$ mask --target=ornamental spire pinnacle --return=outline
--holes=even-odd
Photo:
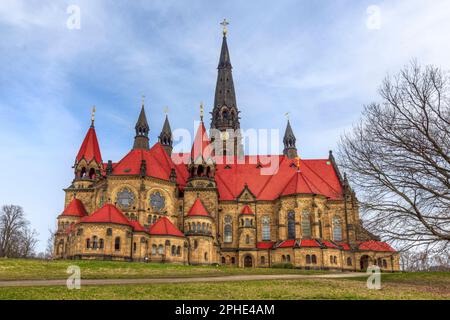
[[[93,105],[91,115],[91,127],[94,127],[95,117],[96,108],[95,105]]]
[[[223,29],[223,35],[226,36],[228,31],[227,28],[227,27],[229,24],[229,23],[224,17],[224,19],[220,24],[222,25]]]

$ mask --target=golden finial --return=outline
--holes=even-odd
[[[285,115],[286,118],[289,122],[289,116],[290,112],[286,112]]]
[[[91,117],[91,124],[92,128],[94,126],[95,116],[96,109],[95,104],[92,108]]]
[[[145,103],[145,95],[142,95],[141,98],[141,103],[143,107]]]
[[[204,109],[203,102],[201,102],[200,105],[200,115],[201,121],[203,121]]]
[[[169,111],[169,110],[168,106],[165,106],[164,109],[163,108],[165,114],[167,115]]]
[[[224,17],[224,20],[220,23],[223,27],[223,35],[226,36],[227,32],[228,32],[227,27],[229,24],[229,23]]]

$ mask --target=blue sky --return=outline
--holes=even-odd
[[[164,118],[163,109],[167,104],[172,128],[186,128],[193,131],[193,121],[198,119],[198,104],[203,100],[208,112],[213,101],[216,71],[221,42],[221,28],[218,23],[225,17],[230,21],[228,42],[232,61],[238,105],[241,111],[243,128],[285,128],[284,112],[289,112],[300,153],[304,158],[325,158],[329,149],[335,149],[340,134],[351,127],[360,115],[363,104],[377,100],[377,87],[387,73],[394,73],[413,58],[424,64],[431,63],[450,70],[450,43],[447,38],[450,27],[450,2],[445,0],[349,1],[180,1],[157,0],[147,1],[93,1],[1,0],[0,5],[0,132],[0,204],[17,204],[23,206],[33,226],[40,234],[39,250],[44,250],[48,235],[64,205],[63,188],[69,185],[73,177],[72,167],[76,153],[89,126],[91,105],[97,105],[96,128],[104,160],[118,161],[132,146],[134,125],[139,112],[141,95],[146,95],[146,108],[151,130],[151,141],[155,142]],[[80,7],[81,29],[67,29],[67,7],[73,4]],[[377,6],[380,20],[374,29],[371,6]]]

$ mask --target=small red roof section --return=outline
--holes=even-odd
[[[242,210],[241,213],[242,214],[250,214],[250,215],[254,214],[250,207],[247,205],[245,205]]]
[[[341,249],[338,246],[328,241],[322,241],[323,244],[328,248],[337,249]]]
[[[270,242],[258,242],[257,244],[257,248],[260,249],[269,249],[273,247],[274,243],[275,242],[268,241]]]
[[[61,214],[60,216],[65,216],[82,217],[87,216],[87,212],[81,200],[74,198],[67,206]]]
[[[111,223],[125,225],[132,226],[130,222],[126,217],[117,207],[113,205],[108,203],[103,206],[103,207],[99,209],[89,216],[82,218],[79,222],[86,223]]]
[[[147,231],[139,222],[134,220],[130,220],[130,224],[135,232],[144,232],[148,233],[148,229]]]
[[[196,133],[192,147],[191,152],[191,158],[194,162],[200,157],[201,157],[206,160],[212,156],[212,146],[211,144],[205,127],[203,121],[201,121]]]
[[[351,249],[348,243],[340,242],[342,243],[336,243],[345,251],[350,251]]]
[[[390,245],[385,242],[371,240],[369,241],[363,242],[359,244],[359,250],[382,251],[380,252],[396,252]]]
[[[94,159],[97,163],[101,163],[102,161],[100,150],[95,130],[93,126],[91,126],[88,131],[81,146],[77,155],[76,160],[78,162],[84,159],[89,162]]]
[[[184,235],[178,228],[174,226],[170,220],[166,217],[162,217],[154,223],[149,229],[150,235],[167,235],[171,236],[184,237]]]
[[[300,247],[320,247],[320,245],[316,240],[312,239],[302,239],[300,242]]]
[[[187,216],[209,216],[209,214],[207,210],[204,206],[202,202],[199,198],[197,198],[189,211]]]
[[[286,240],[279,244],[278,247],[279,248],[294,247],[294,246],[296,242],[296,240],[294,239],[289,239],[291,240]]]

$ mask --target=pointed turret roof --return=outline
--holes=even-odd
[[[203,121],[201,121],[196,133],[192,147],[191,152],[191,158],[194,162],[200,157],[202,157],[202,159],[206,160],[212,156],[212,147],[205,127]]]
[[[170,125],[168,118],[168,116],[166,115],[162,130],[158,138],[160,143],[165,146],[167,145],[170,146],[172,145],[172,133]]]
[[[148,150],[149,148],[149,138],[148,140],[149,127],[145,113],[144,102],[142,102],[142,105],[140,113],[137,121],[135,127],[136,134],[134,142],[133,149],[143,149]]]
[[[231,69],[232,67],[230,59],[230,56],[227,43],[227,38],[225,34],[224,33],[222,43],[220,56],[219,59],[218,69],[225,68],[229,68]]]
[[[96,211],[89,216],[82,218],[80,222],[83,223],[110,223],[124,225],[132,226],[127,218],[117,207],[112,204],[107,203],[101,208]]]
[[[254,213],[248,205],[245,205],[242,210],[241,213],[242,214],[248,214],[253,215]]]
[[[168,218],[163,216],[152,225],[149,230],[150,235],[166,235],[171,236],[184,237],[184,234],[176,227],[173,224]]]
[[[288,120],[283,140],[285,144],[290,140],[291,138],[294,143],[295,144],[296,139],[294,134],[289,120]]]
[[[149,129],[149,128],[146,116],[145,111],[144,105],[142,105],[140,113],[137,121],[135,127],[136,130],[140,128],[145,128]]]
[[[76,162],[82,161],[80,160],[84,158],[86,161],[91,162],[89,161],[94,160],[98,163],[102,163],[102,159],[100,150],[95,130],[93,124],[89,129],[84,139],[82,144],[76,157]]]
[[[201,198],[197,198],[189,211],[187,216],[210,216],[207,210],[200,199]]]
[[[60,216],[65,216],[82,217],[87,216],[87,212],[81,200],[74,198],[67,206],[61,214]]]

